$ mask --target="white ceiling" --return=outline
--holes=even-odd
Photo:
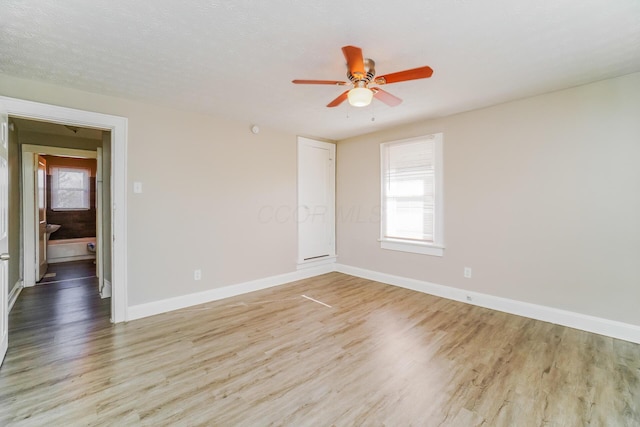
[[[198,111],[309,136],[340,139],[420,119],[441,116],[640,71],[640,0],[413,0],[409,1],[279,0],[138,0],[1,0],[0,5],[0,73],[97,92]],[[358,109],[344,104],[332,110],[324,106],[344,90],[345,87],[293,85],[291,79],[344,80],[346,71],[341,47],[349,44],[361,47],[366,57],[375,59],[377,75],[428,65],[435,70],[431,79],[397,83],[383,87],[405,101],[393,108],[374,100],[372,106]]]

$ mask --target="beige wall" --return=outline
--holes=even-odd
[[[337,201],[338,252],[340,263],[391,274],[640,325],[640,165],[640,73],[435,120],[431,120],[338,142]],[[379,142],[444,131],[445,195],[445,254],[443,258],[381,250],[376,240],[379,236]],[[473,268],[473,278],[463,279],[464,266]]]
[[[128,117],[127,171],[129,192],[127,197],[129,306],[144,303],[294,271],[296,259],[296,228],[294,222],[263,221],[258,217],[262,206],[295,206],[296,172],[296,135],[271,130],[264,125],[257,136],[250,132],[250,118],[245,122],[233,122],[213,117],[117,98],[89,93],[0,75],[0,94],[7,96]],[[131,190],[133,181],[143,182],[143,194],[134,194]],[[202,281],[193,281],[193,271],[196,267],[202,269]]]
[[[640,269],[636,268],[640,253],[640,168],[636,166],[640,155],[640,73],[615,79],[343,141],[338,144],[337,203],[338,251],[340,263],[640,325]],[[265,221],[258,217],[263,206],[295,206],[296,136],[263,128],[258,136],[249,131],[250,121],[238,122],[38,83],[0,75],[0,95],[26,99],[128,117],[128,189],[135,180],[143,183],[144,194],[128,193],[128,231],[129,305],[135,305],[296,270],[296,226],[292,221]],[[380,250],[377,240],[379,231],[379,142],[442,131],[445,138],[445,256],[440,258]],[[463,266],[473,267],[473,279],[462,279]],[[203,269],[203,281],[193,281],[194,268]]]

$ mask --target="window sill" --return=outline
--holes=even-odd
[[[444,253],[444,247],[431,244],[402,240],[390,239],[379,239],[380,245],[382,249],[392,250],[413,253],[442,257]]]

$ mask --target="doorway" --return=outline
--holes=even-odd
[[[108,161],[103,158],[101,146],[110,136],[107,132],[98,131],[79,133],[80,128],[74,127],[74,138],[66,134],[70,131],[61,125],[18,119],[12,119],[19,130],[19,139],[33,144],[19,143],[22,162],[21,197],[23,207],[21,217],[23,237],[23,283],[25,287],[34,286],[45,277],[49,263],[55,263],[95,259],[97,269],[98,289],[103,298],[111,296],[110,239],[103,239],[104,235],[111,235],[110,221],[104,221],[103,206],[110,207],[110,176],[103,177],[102,169],[111,169]],[[61,144],[83,147],[88,149],[62,148]],[[55,146],[41,145],[47,143],[56,144]],[[104,180],[107,188],[103,191]]]
[[[110,213],[111,232],[108,237],[111,241],[111,274],[112,280],[111,321],[115,323],[127,321],[127,272],[126,247],[127,243],[126,226],[126,164],[127,122],[126,118],[28,101],[12,98],[0,97],[0,104],[9,112],[9,117],[31,119],[65,125],[83,127],[110,132],[110,148],[103,154],[111,156],[111,168],[109,175],[111,179],[111,201],[110,208],[103,210]]]

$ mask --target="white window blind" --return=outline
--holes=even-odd
[[[382,212],[381,241],[405,242],[420,245],[442,246],[442,219],[440,214],[442,210],[441,169],[441,149],[442,133],[403,141],[385,143],[381,145]],[[396,247],[382,246],[388,249],[399,249]]]
[[[87,169],[58,167],[52,167],[51,181],[51,199],[52,209],[57,210],[81,210],[90,208],[89,200],[90,190],[90,171]]]

